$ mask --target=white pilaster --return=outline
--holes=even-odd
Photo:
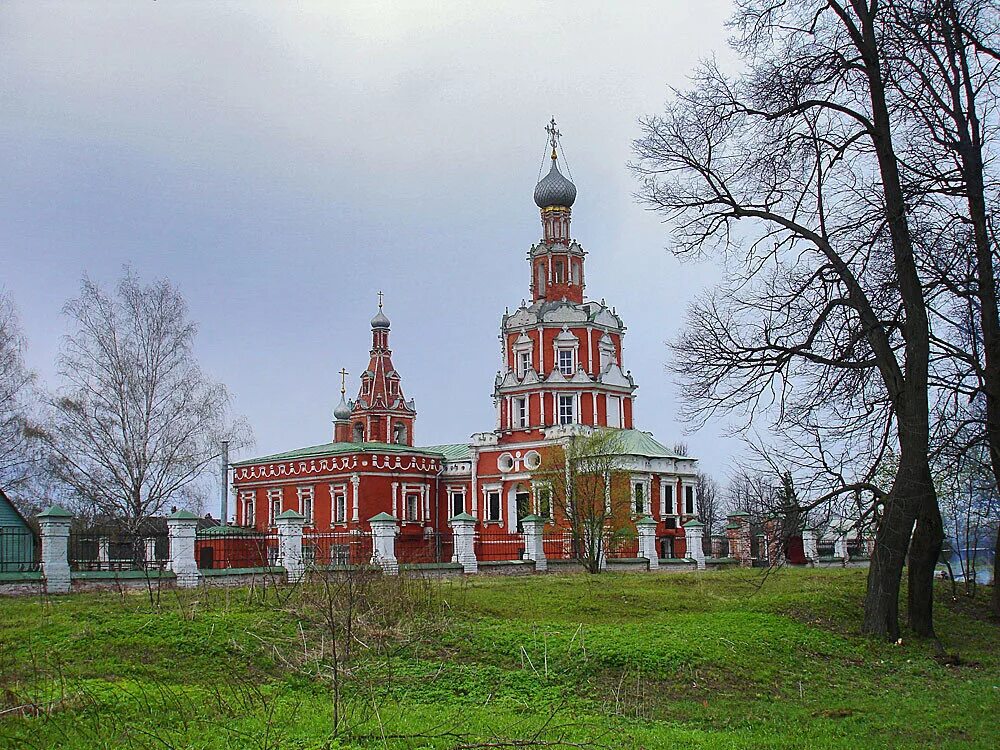
[[[650,570],[658,569],[659,566],[658,561],[659,557],[656,549],[656,521],[648,515],[636,521],[636,525],[638,536],[638,556],[647,559]]]
[[[463,513],[449,519],[449,525],[453,532],[453,554],[452,561],[462,564],[465,573],[478,573],[478,563],[475,553],[474,540],[476,520],[470,515]]]
[[[37,516],[40,529],[41,545],[41,558],[40,565],[47,593],[65,593],[71,590],[71,577],[68,556],[68,544],[72,514],[55,504]]]
[[[276,523],[278,535],[278,565],[285,568],[288,582],[293,583],[299,582],[304,577],[305,569],[304,562],[302,558],[302,532],[305,521],[305,517],[294,511],[288,510],[276,517]]]
[[[699,570],[704,570],[706,566],[704,552],[702,544],[704,524],[696,520],[692,520],[684,524],[687,550],[687,557],[695,561]]]
[[[534,560],[536,572],[543,572],[547,570],[547,561],[544,550],[543,541],[543,533],[546,519],[536,515],[529,515],[521,519],[525,549],[525,559]]]
[[[357,522],[359,521],[359,503],[360,505],[359,493],[360,477],[356,474],[351,474],[352,496],[352,521]]]
[[[397,518],[384,513],[380,513],[369,520],[373,537],[373,551],[371,563],[382,568],[385,573],[392,574],[398,574],[398,563],[395,554],[395,539],[399,529]]]
[[[817,537],[815,529],[811,528],[805,528],[802,532],[803,550],[804,556],[809,562],[814,563],[818,560],[818,554]]]

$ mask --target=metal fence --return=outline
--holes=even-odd
[[[368,532],[317,532],[304,534],[302,541],[302,552],[304,563],[318,567],[331,567],[368,564],[372,557],[372,534]]]
[[[608,559],[638,558],[638,538],[630,535],[628,536],[623,535],[616,538],[607,539],[605,546],[605,553]]]
[[[486,529],[476,533],[474,541],[474,548],[477,560],[482,561],[507,561],[524,559],[525,545],[522,534],[512,533],[500,530]]]
[[[406,564],[437,563],[450,562],[454,553],[453,536],[449,533],[438,532],[417,536],[400,536],[395,539],[395,554],[398,562]]]
[[[547,559],[577,559],[579,556],[577,552],[577,548],[571,531],[563,529],[557,529],[543,532],[543,547],[544,553]]]
[[[225,526],[216,526],[199,532],[195,543],[195,555],[199,569],[250,569],[277,565],[278,549],[278,539],[276,533],[263,533],[241,527]]]
[[[34,572],[39,570],[40,548],[40,542],[36,535],[27,529],[11,527],[0,527],[0,573]]]
[[[140,570],[165,570],[169,560],[169,542],[167,532],[136,533],[112,529],[88,529],[69,533],[69,567],[75,571],[106,571],[115,572]]]

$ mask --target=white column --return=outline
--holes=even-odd
[[[392,482],[391,486],[392,488],[392,513],[395,517],[399,517],[401,514],[398,505],[398,490],[399,482]]]
[[[543,572],[547,570],[547,562],[543,545],[543,533],[546,519],[535,515],[529,515],[521,519],[525,549],[525,559],[535,561],[535,572]]]
[[[286,510],[276,518],[276,523],[278,535],[278,565],[285,568],[288,582],[297,583],[304,577],[305,569],[304,562],[302,558],[302,532],[305,520],[304,516],[292,510]]]
[[[656,521],[648,515],[636,521],[638,536],[638,556],[648,559],[648,566],[650,570],[658,569],[658,554],[656,550]]]
[[[426,484],[421,486],[423,499],[423,520],[426,522],[430,522],[431,518],[430,509],[430,498],[428,486]]]
[[[71,577],[68,556],[68,544],[72,514],[55,504],[38,515],[37,519],[40,527],[41,545],[41,571],[45,581],[46,593],[67,593],[71,588]]]
[[[697,520],[691,520],[684,524],[687,549],[687,557],[695,561],[699,570],[704,570],[706,566],[704,552],[702,545],[703,533],[704,524]]]
[[[838,531],[834,541],[834,556],[842,559],[842,561],[846,563],[849,559],[847,551],[846,540],[846,534],[842,531]]]
[[[351,476],[352,494],[352,501],[353,505],[352,510],[352,521],[357,522],[359,521],[359,490],[360,478],[356,473]]]
[[[476,521],[472,516],[466,513],[462,513],[450,519],[449,525],[453,532],[453,553],[452,562],[461,563],[465,573],[478,573],[478,562],[475,554],[474,539]]]
[[[660,505],[660,518],[661,520],[665,518],[667,514],[667,506],[666,502],[667,488],[667,481],[665,477],[661,476],[660,479],[660,497],[659,501]]]
[[[811,528],[805,528],[802,533],[803,548],[804,556],[810,563],[815,563],[818,559],[817,535],[815,529]]]
[[[598,395],[595,390],[592,394],[593,418],[593,423],[596,427],[598,424],[598,402],[597,404]],[[594,370],[596,374],[598,371],[595,365]]]
[[[371,563],[382,568],[385,573],[392,574],[398,573],[398,564],[395,554],[395,538],[398,533],[399,527],[396,518],[385,513],[380,513],[369,520],[373,537],[373,551]]]
[[[175,573],[176,579],[176,585],[180,588],[196,587],[200,579],[196,556],[196,534],[198,518],[195,514],[185,510],[178,510],[168,516],[167,521],[169,540],[169,569]]]

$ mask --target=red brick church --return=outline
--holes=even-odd
[[[367,530],[369,518],[384,512],[399,520],[401,541],[447,530],[448,519],[463,512],[475,517],[478,529],[516,532],[519,519],[529,514],[553,517],[545,484],[536,477],[544,450],[581,425],[615,428],[621,432],[631,486],[633,509],[657,520],[658,553],[663,557],[685,557],[683,523],[697,515],[696,459],[675,455],[649,433],[634,428],[635,381],[623,367],[622,350],[626,327],[612,306],[586,297],[585,249],[571,236],[571,210],[577,194],[575,185],[561,173],[558,134],[553,121],[547,129],[552,146],[550,171],[535,187],[534,200],[541,213],[542,238],[528,250],[530,300],[502,318],[502,356],[506,368],[497,374],[493,394],[498,419],[495,429],[473,434],[470,440],[452,445],[414,446],[416,411],[414,401],[405,397],[401,377],[392,364],[389,336],[391,324],[380,303],[371,324],[372,346],[355,400],[346,400],[343,379],[340,402],[333,411],[333,442],[234,463],[234,484],[237,495],[237,524],[265,531],[273,528],[275,516],[290,508],[305,516],[307,532]]]

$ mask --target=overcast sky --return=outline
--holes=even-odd
[[[240,3],[131,0],[117,3],[3,2],[0,11],[0,282],[18,307],[29,345],[27,359],[48,386],[65,323],[59,308],[77,292],[82,274],[111,285],[128,263],[146,280],[165,275],[183,290],[200,331],[196,347],[204,369],[231,389],[236,412],[246,415],[255,432],[257,454],[328,442],[341,367],[348,368],[352,394],[367,360],[377,290],[385,291],[394,359],[407,395],[417,400],[417,443],[459,442],[495,424],[491,395],[499,358],[499,316],[529,294],[525,252],[541,233],[532,193],[544,152],[546,121],[555,114],[578,192],[573,233],[588,252],[588,294],[614,305],[626,322],[625,363],[639,385],[635,424],[668,445],[683,438],[707,470],[723,478],[739,445],[720,423],[684,436],[665,343],[678,333],[686,303],[715,279],[711,266],[679,262],[668,253],[669,229],[634,202],[636,184],[626,167],[639,116],[661,110],[671,86],[682,86],[698,59],[728,56],[725,25],[730,3],[712,0],[654,2]]]

